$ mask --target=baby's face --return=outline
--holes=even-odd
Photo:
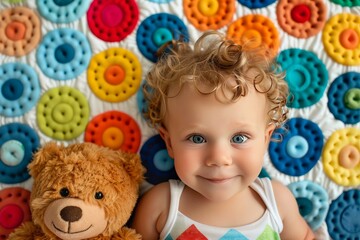
[[[185,84],[180,94],[173,98],[168,98],[167,103],[166,129],[162,129],[161,133],[167,145],[170,156],[174,158],[176,171],[181,180],[191,188],[197,191],[207,198],[216,201],[228,199],[251,184],[258,175],[262,167],[264,152],[266,151],[269,140],[274,127],[267,124],[267,110],[265,96],[256,92],[251,86],[247,95],[234,103],[222,103],[215,99],[214,94],[202,95],[189,84]]]

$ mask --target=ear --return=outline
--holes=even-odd
[[[32,177],[37,177],[38,175],[43,169],[48,161],[59,155],[60,152],[63,147],[64,146],[59,146],[54,142],[50,142],[48,143],[47,143],[34,154],[32,162],[28,165],[29,172]]]
[[[266,145],[268,145],[271,139],[272,135],[272,133],[273,133],[275,129],[275,125],[274,123],[270,123],[266,129],[265,130],[265,141]]]
[[[174,158],[173,150],[170,137],[169,133],[166,128],[162,126],[161,128],[160,126],[158,130],[160,135],[164,141],[166,145],[168,153],[171,158]]]
[[[116,151],[118,159],[121,161],[124,168],[131,178],[133,180],[139,184],[142,182],[145,171],[145,169],[142,164],[139,155],[134,153],[123,152],[119,150],[117,151]]]

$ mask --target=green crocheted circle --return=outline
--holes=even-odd
[[[37,123],[41,131],[46,135],[52,138],[60,140],[71,140],[83,133],[87,125],[90,111],[86,97],[82,93],[75,89],[70,87],[65,86],[51,89],[44,94],[39,101],[37,107]]]
[[[336,4],[340,5],[344,7],[351,7],[360,6],[360,0],[329,0],[332,2]]]

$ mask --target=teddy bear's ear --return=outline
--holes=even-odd
[[[48,142],[42,147],[34,154],[32,162],[28,165],[29,172],[32,177],[36,177],[42,170],[47,162],[49,160],[53,158],[58,155],[63,147],[64,146],[59,146],[54,142]]]
[[[140,158],[138,154],[130,153],[129,153],[118,151],[118,155],[125,169],[130,176],[133,180],[140,184],[142,182],[145,170],[145,169],[142,164]]]

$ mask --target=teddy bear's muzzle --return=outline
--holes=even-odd
[[[44,216],[44,222],[48,229],[60,238],[65,240],[69,239],[73,240],[90,238],[101,234],[105,229],[107,225],[107,221],[105,217],[105,213],[103,209],[95,205],[90,205],[79,199],[69,198],[57,199],[49,205],[46,210]]]

